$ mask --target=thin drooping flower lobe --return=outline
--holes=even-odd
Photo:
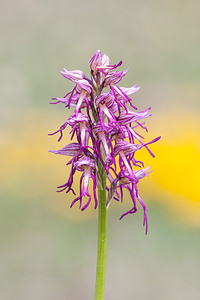
[[[83,172],[83,175],[81,176],[80,187],[80,196],[73,201],[71,205],[71,207],[78,201],[80,201],[80,207],[82,211],[86,209],[90,203],[91,201],[91,196],[88,191],[89,183],[89,181],[90,177],[93,181],[93,192],[95,203],[95,208],[97,208],[98,203],[96,195],[96,179],[92,171],[94,171],[95,167],[95,163],[94,160],[88,157],[84,157],[74,163],[74,165],[77,170]],[[86,196],[90,197],[89,198],[89,199],[85,205],[83,207],[82,204],[82,198]],[[84,178],[83,187],[82,186],[82,182]]]
[[[52,98],[52,104],[62,103],[68,108],[72,107],[74,110],[70,117],[54,132],[50,135],[60,133],[59,142],[63,137],[63,133],[66,128],[70,128],[71,139],[73,142],[58,150],[50,150],[52,153],[71,157],[67,164],[72,166],[68,180],[65,184],[59,186],[59,191],[63,191],[75,193],[72,187],[74,182],[74,176],[76,172],[81,172],[79,188],[79,196],[75,198],[71,204],[71,208],[78,201],[79,207],[82,211],[86,209],[94,198],[94,208],[97,208],[98,204],[96,193],[97,186],[102,187],[101,178],[99,172],[99,164],[101,163],[106,171],[108,180],[106,184],[107,196],[107,206],[109,206],[112,200],[123,201],[123,191],[127,189],[132,200],[133,206],[119,218],[121,219],[128,214],[134,214],[137,210],[137,202],[142,206],[144,213],[143,225],[146,226],[146,234],[148,229],[147,214],[147,209],[138,192],[138,184],[141,179],[147,176],[151,172],[149,166],[145,168],[142,160],[136,160],[135,153],[140,151],[140,149],[145,148],[153,158],[154,156],[148,145],[158,141],[160,137],[155,138],[149,142],[145,142],[143,136],[137,132],[138,127],[148,131],[143,120],[151,116],[149,107],[142,111],[135,111],[138,109],[133,104],[133,100],[129,96],[139,91],[140,87],[136,84],[129,88],[117,86],[118,84],[127,73],[128,69],[121,71],[115,70],[122,65],[122,61],[116,64],[110,64],[110,60],[107,54],[102,55],[100,50],[97,50],[90,59],[90,79],[80,70],[75,70],[69,71],[65,69],[61,72],[62,76],[75,84],[74,88],[63,97]],[[93,183],[92,195],[89,186]],[[117,160],[119,164],[119,168],[117,168]],[[134,110],[130,110],[127,105],[133,109]]]

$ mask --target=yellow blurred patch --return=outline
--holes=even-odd
[[[200,225],[200,188],[199,190],[200,177],[199,173],[200,167],[200,128],[197,117],[195,119],[193,114],[189,119],[187,114],[182,114],[182,118],[178,119],[174,116],[170,116],[170,123],[168,114],[156,119],[156,124],[159,124],[159,134],[161,133],[162,139],[157,143],[151,146],[150,146],[157,158],[151,160],[150,164],[152,169],[154,170],[150,177],[142,185],[147,189],[146,193],[150,192],[151,196],[155,195],[157,199],[158,199],[170,207],[178,217],[197,225]],[[155,135],[158,135],[158,131],[154,122],[153,131]],[[144,161],[149,161],[149,159],[145,153]],[[167,128],[164,127],[165,124]]]
[[[66,183],[70,171],[70,167],[65,165],[69,159],[65,157],[48,153],[48,149],[59,149],[70,142],[70,135],[66,133],[62,141],[57,143],[58,136],[48,137],[48,133],[57,130],[61,124],[65,122],[65,114],[56,112],[55,113],[31,111],[22,113],[21,121],[17,123],[14,130],[9,130],[0,132],[1,141],[4,141],[0,151],[3,172],[1,174],[1,181],[5,188],[15,189],[15,193],[24,198],[44,197],[54,209],[77,219],[84,219],[93,214],[94,200],[92,200],[89,210],[82,212],[78,209],[78,203],[71,209],[69,209],[70,203],[74,198],[74,194],[56,193],[56,186]],[[200,191],[199,186],[200,178],[199,174],[200,166],[200,137],[198,116],[185,114],[181,113],[181,119],[177,120],[178,117],[166,114],[151,120],[147,125],[149,132],[146,137],[148,141],[161,134],[162,139],[156,143],[149,146],[157,158],[151,158],[145,149],[138,151],[136,158],[145,162],[145,167],[150,164],[153,171],[148,177],[143,179],[139,185],[139,191],[142,195],[144,200],[149,197],[169,206],[175,216],[191,223],[200,226]],[[77,179],[75,183],[77,194],[79,193],[79,184]]]

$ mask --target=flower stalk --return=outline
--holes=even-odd
[[[102,183],[102,187],[98,187],[98,236],[97,255],[96,276],[95,296],[95,300],[102,300],[104,299],[105,289],[106,273],[107,251],[107,217],[106,196],[106,172],[101,162],[99,162],[99,172],[101,179]]]

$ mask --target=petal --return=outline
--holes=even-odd
[[[73,143],[69,144],[66,146],[58,150],[50,150],[47,152],[53,152],[51,153],[57,154],[71,156],[75,156],[80,150],[80,145],[77,143]]]
[[[97,50],[91,58],[90,61],[90,66],[91,70],[95,72],[97,69],[97,67],[101,65],[102,63],[102,58],[101,51],[99,50]]]
[[[129,88],[121,87],[120,87],[123,92],[127,95],[131,95],[131,94],[135,93],[140,90],[140,86],[139,88],[136,83],[135,85]]]
[[[61,70],[62,77],[63,76],[68,79],[72,81],[75,81],[80,80],[85,78],[85,77],[84,73],[80,70],[77,70],[69,71],[64,68],[62,72]]]

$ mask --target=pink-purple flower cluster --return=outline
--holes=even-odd
[[[100,50],[97,50],[90,60],[91,77],[87,78],[83,72],[79,70],[69,71],[65,69],[60,73],[66,78],[74,82],[75,86],[71,91],[61,98],[53,98],[53,104],[58,103],[64,103],[66,108],[75,107],[74,112],[58,130],[51,134],[60,133],[59,142],[63,136],[63,132],[67,126],[71,128],[71,139],[75,141],[59,150],[54,151],[50,150],[51,152],[72,157],[66,165],[71,165],[71,169],[68,181],[63,185],[59,186],[59,191],[63,191],[75,193],[72,187],[75,171],[82,172],[80,180],[79,195],[72,201],[71,208],[77,201],[82,211],[86,209],[90,203],[93,197],[97,209],[98,203],[96,192],[97,185],[101,187],[101,179],[98,171],[98,167],[101,162],[106,171],[107,175],[106,190],[107,188],[107,205],[110,205],[112,199],[123,201],[123,190],[126,189],[130,194],[133,204],[132,208],[122,215],[120,219],[126,215],[135,213],[137,210],[137,200],[142,205],[144,213],[144,225],[146,225],[146,233],[148,228],[147,219],[147,211],[146,206],[138,194],[138,181],[149,174],[149,167],[145,168],[143,162],[135,159],[135,152],[142,148],[146,148],[150,155],[154,157],[148,145],[160,139],[160,136],[147,143],[143,142],[143,137],[136,131],[139,127],[147,131],[147,129],[141,120],[150,116],[149,109],[138,112],[136,107],[132,104],[132,100],[129,96],[137,92],[140,88],[136,85],[129,88],[119,87],[118,84],[126,74],[128,70],[122,71],[114,70],[121,65],[122,61],[115,65],[111,65],[108,55],[102,55]],[[89,192],[89,186],[90,178],[93,182],[93,191],[92,196]],[[83,200],[87,195],[87,201]]]

